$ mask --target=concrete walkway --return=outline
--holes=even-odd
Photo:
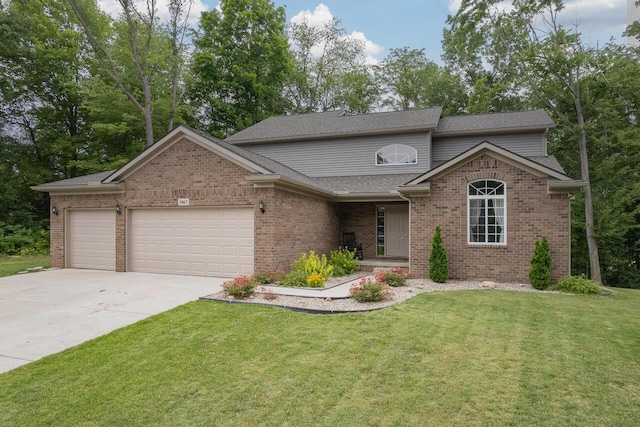
[[[221,291],[221,286],[225,279],[218,278],[139,273],[121,273],[90,270],[65,269],[46,271],[0,278],[0,374],[22,365],[79,344],[203,296]]]
[[[359,282],[366,277],[373,279],[373,276],[366,276],[329,288],[322,289],[306,288],[297,288],[265,286],[266,290],[278,295],[289,296],[293,296],[315,298],[321,298],[342,299],[351,297],[349,291],[352,285]]]

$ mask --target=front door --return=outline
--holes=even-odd
[[[408,257],[409,253],[409,216],[408,205],[387,205],[385,208],[385,255],[393,257]]]

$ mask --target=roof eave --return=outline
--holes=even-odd
[[[313,195],[317,197],[327,198],[332,198],[335,193],[320,188],[311,186],[292,179],[279,174],[252,174],[247,177],[247,180],[253,184],[255,188],[278,188],[300,193]]]
[[[31,186],[30,188],[35,191],[46,192],[52,195],[76,195],[99,194],[119,194],[123,193],[125,188],[123,183],[117,182],[119,183],[105,184],[93,184],[75,185],[63,186],[47,185]]]
[[[557,126],[553,123],[546,125],[541,125],[521,127],[497,128],[476,129],[468,130],[460,130],[442,131],[434,130],[432,134],[433,138],[442,137],[462,136],[481,135],[485,135],[488,133],[494,134],[509,133],[523,133],[539,131],[546,131]]]
[[[552,180],[551,179],[547,181],[547,190],[548,194],[572,194],[581,191],[587,184],[586,182],[579,180],[562,180],[564,181]]]
[[[418,186],[401,186],[396,188],[397,192],[404,196],[411,197],[425,197],[430,195],[430,183],[426,182]]]

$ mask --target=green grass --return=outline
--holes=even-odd
[[[640,291],[622,290],[608,297],[492,291],[469,291],[426,294],[384,310],[360,314],[313,315],[266,307],[206,302],[193,302],[0,376],[0,426],[138,425],[293,426],[406,426],[445,425],[636,426],[640,417]]]
[[[49,255],[33,255],[31,256],[0,256],[0,277],[3,277],[13,275],[28,268],[39,267],[48,268],[50,265],[50,260]]]

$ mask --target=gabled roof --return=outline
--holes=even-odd
[[[42,192],[48,192],[52,194],[83,193],[120,193],[124,191],[123,187],[117,183],[106,185],[102,184],[103,180],[114,172],[113,170],[57,181],[35,186],[31,186],[31,189]]]
[[[450,160],[445,162],[425,173],[397,188],[399,192],[412,192],[412,187],[419,186],[424,186],[428,194],[430,181],[446,174],[456,168],[472,159],[484,154],[489,154],[503,161],[541,177],[548,177],[548,192],[569,192],[576,191],[582,188],[586,183],[573,179],[563,173],[541,163],[532,160],[495,145],[487,141],[484,141]]]
[[[471,115],[453,116],[441,118],[436,129],[433,134],[434,138],[440,136],[469,135],[479,133],[523,132],[549,129],[556,126],[545,110],[539,109],[525,111]]]
[[[410,110],[354,115],[349,115],[341,111],[270,117],[252,126],[229,137],[224,141],[237,145],[249,143],[255,143],[281,141],[296,141],[314,139],[377,134],[414,132],[424,130],[435,130],[442,112],[441,106],[428,109]]]

